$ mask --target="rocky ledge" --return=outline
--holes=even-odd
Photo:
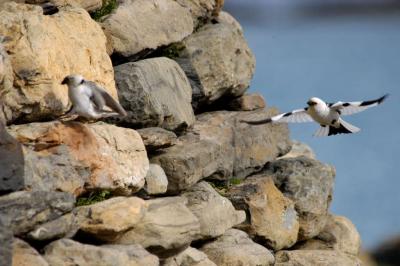
[[[347,218],[331,214],[328,207],[333,199],[335,171],[331,165],[318,161],[310,148],[302,143],[290,141],[288,128],[282,124],[251,126],[239,121],[269,117],[277,113],[277,109],[267,106],[262,95],[246,93],[254,72],[255,59],[245,40],[241,26],[232,16],[221,10],[224,0],[112,0],[104,1],[52,0],[11,0],[0,3],[0,265],[164,265],[168,266],[255,265],[359,265],[360,236],[352,223]],[[60,84],[63,77],[72,73],[78,73],[102,85],[127,110],[127,117],[88,123],[74,121],[64,122],[57,119],[70,107],[66,88]]]

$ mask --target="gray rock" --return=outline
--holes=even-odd
[[[255,59],[244,38],[241,28],[237,28],[230,23],[223,22],[215,24],[207,24],[199,29],[198,31],[183,40],[181,49],[178,56],[175,60],[179,63],[189,78],[191,82],[193,90],[193,105],[196,109],[203,104],[208,104],[223,96],[241,96],[249,86],[255,67]]]
[[[32,247],[29,244],[22,240],[15,238],[13,242],[13,244],[12,265],[17,266],[25,266],[29,265],[38,266],[48,266],[48,264],[40,254]]]
[[[173,256],[188,246],[194,240],[200,238],[200,225],[198,220],[186,206],[187,202],[186,198],[176,197],[166,197],[147,201],[148,208],[143,219],[130,230],[125,233],[123,236],[114,242],[118,244],[139,244],[144,247],[152,253],[156,254],[160,257],[164,257]]]
[[[280,251],[276,253],[275,257],[276,259],[275,266],[307,266],[311,265],[326,266],[361,266],[361,262],[355,257],[351,257],[344,254],[336,251],[320,250],[295,250],[291,251]]]
[[[1,216],[6,217],[10,220],[10,227],[15,236],[29,231],[39,224],[58,218],[63,214],[72,210],[76,199],[71,194],[63,192],[56,192],[34,191],[35,192],[19,191],[21,192],[16,192],[0,197],[0,212]]]
[[[187,204],[188,208],[192,211],[199,220],[201,233],[203,239],[215,238],[224,234],[226,230],[232,228],[232,227],[241,223],[246,219],[246,215],[244,211],[236,211],[231,202],[226,198],[220,195],[206,182],[201,182],[191,187],[191,188],[181,196],[186,198],[188,202]]]
[[[314,152],[311,148],[311,147],[304,143],[297,141],[292,141],[292,146],[291,151],[278,159],[289,158],[293,158],[301,156],[305,156],[312,159],[316,159],[316,156]]]
[[[150,195],[162,194],[166,192],[167,190],[168,184],[168,180],[163,169],[159,165],[155,164],[150,164],[150,167],[148,172],[145,178],[146,182],[144,189]]]
[[[21,144],[8,133],[3,123],[0,118],[0,185],[0,195],[5,193],[19,190],[24,187],[24,157]],[[1,108],[1,101],[0,103],[0,110]],[[1,97],[1,91],[0,94]]]
[[[285,197],[275,186],[273,180],[269,176],[263,175],[255,175],[247,178],[241,183],[231,187],[228,191],[227,196],[232,202],[236,209],[244,210],[249,215],[246,223],[240,225],[239,228],[247,232],[258,242],[271,248],[277,250],[290,247],[296,243],[299,230],[299,223],[296,210],[295,210],[293,201]]]
[[[232,112],[222,111],[202,114],[197,117],[197,121],[187,134],[179,138],[176,145],[165,149],[151,159],[152,163],[161,165],[168,177],[168,192],[175,193],[188,188],[203,178],[226,180],[233,177],[238,178],[243,178],[254,172],[258,171],[268,162],[273,160],[278,156],[285,154],[290,148],[287,126],[282,124],[268,124],[257,126],[251,126],[245,123],[240,123],[239,120],[254,120],[276,114],[276,110],[270,109],[250,112]]]
[[[238,111],[251,111],[264,108],[266,107],[265,101],[262,95],[255,93],[251,94],[246,94],[234,99],[229,103],[229,107],[231,110]]]
[[[299,237],[300,240],[309,239],[318,235],[324,228],[328,218],[328,210],[332,197],[335,173],[335,169],[331,166],[309,158],[303,156],[295,158],[281,159],[267,164],[264,173],[273,177],[276,185],[283,193],[286,196],[294,201],[296,210],[299,215],[300,226]]]
[[[149,165],[146,151],[140,136],[136,131],[107,124],[101,122],[92,124],[84,124],[76,122],[65,122],[54,121],[43,123],[34,123],[11,126],[8,131],[23,144],[25,172],[24,180],[25,188],[36,191],[63,191],[78,195],[88,190],[101,189],[108,189],[123,194],[128,194],[140,190],[144,184],[144,178],[147,173]]]
[[[219,266],[240,266],[244,265],[249,266],[266,266],[273,265],[274,261],[274,257],[270,251],[262,246],[253,242],[245,232],[234,229],[229,229],[225,234],[214,241],[210,243],[205,244],[200,250],[207,254],[208,258]]]
[[[172,0],[123,0],[115,10],[102,22],[102,26],[109,38],[115,53],[117,53],[125,57],[129,57],[138,53],[144,50],[155,49],[161,46],[180,41],[193,32],[193,23],[190,11],[183,7]]]
[[[135,265],[158,266],[159,262],[157,257],[149,253],[140,246],[138,245],[112,245],[96,246],[83,244],[69,239],[62,239],[51,243],[45,249],[45,255],[44,257],[50,266],[73,266],[77,265],[82,266],[104,266],[127,265]]]
[[[178,3],[183,7],[189,10],[192,16],[194,25],[196,26],[200,24],[213,18],[217,17],[224,4],[224,0],[174,0]]]
[[[147,59],[132,63],[128,63],[115,67],[115,77],[119,93],[120,102],[129,115],[122,122],[127,123],[142,127],[157,126],[171,130],[182,130],[192,125],[195,119],[192,107],[191,108],[192,92],[190,84],[184,73],[177,63],[170,59],[164,57]]]
[[[177,136],[174,132],[166,130],[162,128],[156,127],[151,127],[147,128],[139,129],[137,131],[141,136],[147,151],[151,152],[160,149],[172,146],[176,143]]]
[[[187,249],[175,256],[167,259],[162,262],[162,266],[217,266],[215,263],[208,259],[207,255],[204,253],[194,248],[190,247],[187,248]]]
[[[0,241],[1,245],[0,252],[0,260],[4,266],[11,266],[12,262],[11,260],[12,256],[13,232],[10,229],[9,219],[1,214],[0,219]]]

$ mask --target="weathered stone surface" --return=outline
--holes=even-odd
[[[312,159],[316,159],[315,153],[314,152],[311,148],[311,147],[304,143],[297,141],[292,141],[292,146],[291,151],[278,159],[289,158],[295,158],[300,156],[304,156]]]
[[[246,178],[241,184],[231,187],[226,195],[232,202],[236,209],[241,209],[246,211],[249,215],[248,219],[245,224],[240,225],[240,229],[244,230],[261,242],[275,250],[278,250],[289,247],[296,243],[299,230],[299,223],[296,210],[295,210],[293,201],[285,197],[276,187],[271,177],[264,175],[257,175]]]
[[[24,145],[23,149],[25,160],[25,186],[31,190],[64,191],[78,195],[86,190],[95,189],[109,189],[121,193],[128,193],[138,191],[144,184],[144,178],[147,173],[149,165],[145,148],[140,136],[136,131],[99,122],[94,124],[84,124],[76,122],[64,122],[55,121],[44,123],[35,123],[11,126],[9,132]]]
[[[12,69],[4,78],[1,88],[10,91],[3,98],[5,106],[4,112],[8,123],[15,120],[22,121],[37,121],[41,119],[50,118],[60,114],[67,110],[68,102],[67,87],[60,84],[64,77],[72,73],[79,73],[89,80],[92,80],[104,86],[112,96],[117,97],[114,79],[114,75],[111,61],[106,51],[106,38],[100,26],[90,18],[89,14],[84,9],[73,7],[62,8],[58,13],[51,16],[45,16],[41,7],[33,5],[16,4],[11,2],[5,4],[0,13],[0,35],[4,35],[11,40],[4,43],[5,48],[8,52]]]
[[[0,215],[0,241],[1,245],[0,250],[0,260],[4,266],[10,266],[12,262],[11,260],[12,256],[13,232],[10,229],[9,220],[8,218],[2,215]]]
[[[35,4],[43,6],[51,6],[55,7],[60,8],[67,6],[73,6],[80,7],[88,11],[93,11],[98,9],[101,8],[102,4],[102,0],[2,0],[2,3],[0,3],[0,8],[1,10],[1,5],[7,2],[13,2],[31,4]]]
[[[129,57],[147,49],[155,49],[161,46],[180,41],[193,32],[193,23],[190,12],[172,0],[122,0],[117,9],[102,22],[102,26],[110,39],[114,52],[125,57]]]
[[[159,126],[166,129],[173,130],[183,129],[193,124],[195,119],[191,104],[192,96],[192,90],[189,82],[185,74],[176,62],[170,59],[163,57],[158,58],[153,58],[125,64],[115,67],[115,76],[117,85],[119,92],[120,102],[129,115],[123,119],[123,123],[133,124],[137,126]]]
[[[229,107],[231,110],[240,111],[251,111],[264,108],[266,106],[265,101],[262,95],[255,93],[253,94],[246,94],[234,99],[229,103]]]
[[[57,266],[61,265],[66,266],[73,266],[77,265],[82,266],[111,266],[118,265],[137,266],[142,265],[155,266],[159,265],[158,259],[156,256],[152,255],[138,245],[111,245],[97,246],[82,244],[69,239],[60,239],[45,247],[45,255],[44,257],[50,266]]]
[[[135,197],[116,197],[95,204],[83,207],[84,208],[89,209],[89,216],[85,218],[80,226],[80,230],[89,234],[96,238],[100,239],[104,241],[111,242],[115,240],[125,232],[135,226],[145,215],[146,205],[142,199]]]
[[[204,253],[194,248],[190,247],[189,247],[174,257],[169,258],[164,261],[163,260],[162,266],[217,266],[215,263],[208,259],[207,255]]]
[[[21,144],[16,140],[8,133],[4,124],[0,118],[0,185],[0,195],[5,193],[19,190],[24,187],[24,158]],[[1,101],[0,103],[0,110],[1,108]],[[1,91],[0,94],[1,97]]]
[[[168,180],[163,169],[159,165],[155,164],[150,164],[150,167],[148,172],[145,178],[146,181],[144,189],[150,195],[162,194],[166,192],[167,190],[168,184]]]
[[[262,246],[253,242],[244,231],[234,229],[226,230],[226,233],[212,242],[204,245],[200,250],[206,253],[209,259],[219,266],[240,266],[244,265],[249,266],[262,266],[273,265],[274,261],[274,257],[270,251]]]
[[[22,191],[16,192],[0,197],[0,215],[8,218],[10,222],[10,227],[16,236],[17,235],[30,231],[37,225],[57,218],[66,212],[71,211],[74,206],[75,200],[71,194],[63,192],[53,192],[37,191],[33,192]]]
[[[139,244],[161,257],[175,254],[190,244],[191,241],[200,237],[200,225],[198,220],[186,206],[187,202],[186,198],[176,197],[165,197],[146,201],[148,208],[143,219],[133,227],[135,228],[128,231],[119,239],[114,243],[123,244]]]
[[[283,193],[286,196],[294,201],[296,210],[299,215],[300,226],[299,237],[300,240],[309,239],[318,235],[324,229],[328,216],[328,208],[332,198],[335,170],[332,166],[320,162],[303,156],[300,157],[277,160],[266,165],[264,173],[273,177],[276,185]]]
[[[320,232],[316,239],[312,239],[300,244],[296,249],[312,250],[317,249],[333,249],[346,254],[354,256],[358,256],[360,249],[361,243],[361,239],[359,234],[357,230],[350,220],[342,216],[338,216],[330,215],[324,229]]]
[[[336,251],[320,250],[295,250],[293,251],[280,251],[276,253],[275,257],[276,261],[274,265],[277,266],[307,266],[311,265],[326,266],[361,266],[361,262],[355,257],[346,256],[345,254]]]
[[[160,164],[166,173],[169,180],[168,191],[174,193],[188,188],[203,178],[226,180],[232,177],[243,178],[254,172],[259,170],[268,162],[273,160],[278,156],[285,154],[290,148],[287,126],[282,124],[267,124],[253,127],[238,120],[254,120],[261,117],[269,117],[277,112],[273,109],[248,112],[232,112],[222,111],[202,114],[197,117],[197,121],[187,134],[179,138],[176,145],[165,149],[150,160],[154,163]]]
[[[196,25],[200,24],[204,21],[210,20],[211,19],[217,17],[224,4],[224,0],[174,0],[178,3],[183,7],[187,8],[190,12],[192,16],[194,25]]]
[[[15,238],[13,242],[13,246],[12,263],[13,266],[48,266],[48,264],[40,254],[26,242],[19,239]]]
[[[216,24],[207,24],[199,29],[199,30],[182,41],[182,49],[178,51],[179,55],[175,60],[179,63],[190,79],[193,90],[193,101],[192,103],[195,108],[204,104],[208,104],[223,96],[241,96],[249,86],[255,67],[255,59],[245,40],[241,29],[234,26],[230,23],[221,22]]]
[[[200,227],[202,238],[207,239],[223,235],[227,229],[231,228],[236,225],[241,223],[246,219],[246,215],[244,211],[236,211],[231,202],[226,198],[220,195],[206,182],[200,182],[192,187],[186,192],[181,195],[188,200],[187,207],[193,212],[200,222]]]
[[[166,130],[162,128],[156,127],[151,127],[147,128],[139,129],[137,131],[141,136],[147,151],[152,151],[172,146],[175,144],[177,137],[175,133],[171,131]]]

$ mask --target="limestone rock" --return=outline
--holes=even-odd
[[[200,238],[200,225],[198,220],[186,206],[187,202],[186,198],[176,197],[165,197],[146,201],[148,208],[143,219],[138,223],[132,229],[128,231],[119,239],[114,243],[123,244],[139,244],[154,254],[163,257],[174,255],[188,245],[194,240]]]
[[[240,111],[251,111],[264,108],[266,106],[264,98],[259,94],[256,93],[252,94],[246,94],[234,99],[229,103],[229,107],[231,110]]]
[[[283,193],[287,197],[294,201],[296,210],[299,215],[300,227],[299,236],[299,240],[309,239],[318,235],[324,229],[328,216],[328,208],[332,198],[332,194],[333,190],[335,171],[333,167],[310,158],[302,156],[301,157],[284,159],[277,160],[266,165],[264,173],[273,177],[276,185]]]
[[[0,260],[4,266],[10,266],[12,262],[11,259],[12,257],[13,233],[10,229],[9,221],[8,217],[1,215],[0,218],[0,241],[1,245],[0,252]]]
[[[289,247],[296,243],[299,230],[299,223],[296,210],[292,201],[284,196],[275,186],[272,179],[268,176],[262,175],[257,175],[246,178],[241,184],[229,188],[228,197],[232,202],[236,209],[241,209],[246,211],[249,215],[248,221],[239,227],[258,240],[259,244],[261,242],[275,250],[278,250]]]
[[[9,132],[23,144],[23,148],[25,160],[25,186],[33,190],[64,191],[78,195],[86,190],[97,189],[109,189],[121,193],[128,193],[138,191],[144,184],[144,178],[148,170],[149,164],[145,148],[139,134],[131,129],[122,128],[103,123],[85,124],[74,122],[64,122],[55,121],[44,123],[35,123],[11,126]]]
[[[106,38],[100,26],[90,18],[89,14],[81,8],[71,7],[62,8],[58,13],[50,16],[44,16],[41,6],[18,4],[11,2],[5,4],[0,13],[0,34],[10,39],[4,45],[9,54],[12,70],[3,78],[2,89],[9,91],[3,98],[5,106],[5,115],[8,122],[36,121],[51,118],[60,114],[67,110],[68,102],[67,87],[60,84],[64,77],[72,73],[82,74],[86,79],[95,81],[105,87],[112,96],[116,97],[117,93],[115,88],[114,75],[111,61],[106,51]]]
[[[182,41],[182,49],[178,52],[179,56],[175,59],[181,66],[190,80],[193,88],[193,106],[197,108],[204,104],[208,104],[223,96],[241,96],[249,86],[255,67],[255,59],[245,40],[241,29],[234,26],[228,23],[219,23],[215,24],[207,24],[199,29],[199,30]]]
[[[167,190],[168,184],[168,180],[163,169],[159,165],[155,164],[150,164],[150,167],[148,172],[145,178],[146,182],[144,189],[150,195],[162,194],[166,192]]]
[[[186,192],[181,195],[188,200],[187,207],[193,212],[200,222],[200,227],[202,238],[207,239],[223,235],[227,229],[229,229],[241,223],[246,219],[246,215],[244,211],[236,211],[231,202],[226,198],[220,195],[206,182],[200,182],[192,187]]]
[[[177,137],[175,133],[171,131],[166,130],[162,128],[156,127],[151,127],[147,128],[139,129],[137,131],[141,136],[147,151],[154,151],[163,148],[169,147],[174,145],[176,141]]]
[[[77,265],[82,266],[99,266],[130,265],[135,266],[139,265],[154,266],[158,266],[159,264],[157,256],[152,255],[138,245],[112,245],[96,246],[83,244],[67,239],[60,239],[45,247],[45,254],[44,258],[46,259],[50,266],[57,266],[61,265],[66,266],[73,266]]]
[[[316,159],[316,156],[314,152],[311,148],[311,147],[304,143],[297,141],[292,141],[292,146],[291,151],[278,159],[289,158],[295,158],[300,156],[304,156],[312,159]]]
[[[48,264],[40,254],[33,248],[27,243],[25,241],[15,238],[13,242],[13,246],[12,263],[13,266],[48,266]]]
[[[74,206],[75,200],[71,194],[63,192],[53,192],[37,191],[33,192],[23,191],[16,192],[0,197],[0,215],[9,219],[10,223],[10,227],[15,235],[18,235],[30,231],[37,225],[57,218],[63,214],[72,210]]]
[[[224,4],[224,0],[174,0],[178,3],[183,7],[187,8],[190,12],[192,16],[194,25],[196,25],[200,24],[204,21],[207,21],[213,18],[217,17]]]
[[[164,266],[217,266],[215,263],[208,259],[207,255],[204,253],[194,248],[190,247],[189,247],[174,257],[166,259],[162,264]]]
[[[115,75],[116,81],[119,91],[120,102],[129,115],[122,122],[142,127],[157,126],[170,130],[184,129],[192,125],[195,119],[191,105],[192,95],[192,90],[189,82],[184,73],[177,63],[170,59],[162,57],[142,60],[134,63],[128,63],[115,67]]]
[[[98,9],[101,8],[102,4],[102,0],[1,0],[4,2],[0,3],[0,8],[3,3],[8,2],[12,2],[31,4],[42,5],[40,6],[44,7],[50,6],[60,8],[70,5],[71,6],[75,6],[80,7],[88,11],[93,11]]]
[[[135,197],[116,197],[98,203],[83,207],[84,208],[89,209],[89,216],[85,219],[83,221],[80,227],[80,230],[106,242],[112,242],[125,232],[135,226],[145,215],[146,205],[142,199]]]
[[[129,57],[145,50],[158,48],[158,47],[180,41],[193,32],[193,23],[190,12],[172,0],[123,0],[115,10],[102,22],[102,26],[110,39],[114,52],[125,57]]]
[[[274,261],[274,257],[270,251],[262,246],[255,243],[250,239],[246,233],[235,229],[228,229],[225,234],[214,241],[210,243],[205,244],[200,250],[207,254],[210,260],[219,266],[239,266],[243,265],[250,266],[264,266],[273,265]]]
[[[259,117],[267,117],[276,114],[276,110],[270,109],[250,112],[232,112],[222,111],[200,114],[193,127],[186,135],[179,137],[176,145],[165,149],[151,159],[152,162],[161,165],[168,177],[168,192],[175,193],[188,188],[203,178],[226,180],[232,177],[243,178],[254,172],[259,170],[268,162],[273,160],[278,156],[285,154],[290,148],[290,143],[288,139],[288,130],[286,125],[278,124],[266,124],[255,127],[244,123],[240,123],[239,120],[255,120]]]
[[[274,265],[277,266],[307,266],[311,265],[326,266],[361,266],[361,262],[357,258],[353,257],[346,256],[345,254],[335,251],[327,250],[295,250],[291,251],[280,251],[276,253],[275,257],[276,261]]]

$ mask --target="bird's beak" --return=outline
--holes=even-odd
[[[66,76],[61,83],[63,85],[68,83],[68,79]]]

